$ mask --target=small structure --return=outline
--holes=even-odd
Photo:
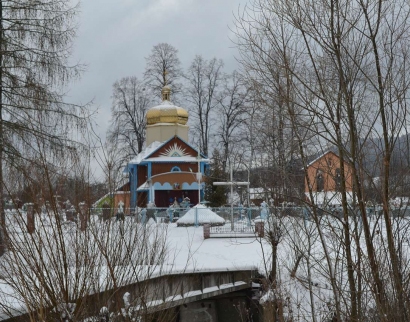
[[[210,209],[202,204],[198,204],[186,212],[185,215],[178,219],[177,224],[178,227],[195,226],[207,224],[211,226],[221,226],[225,224],[225,220]]]
[[[125,215],[130,215],[130,207],[129,209],[130,201],[130,183],[127,181],[126,183],[122,184],[113,190],[109,192],[93,203],[93,208],[102,208],[104,203],[108,203],[115,209],[119,208],[119,206],[122,202],[123,207],[123,211]]]

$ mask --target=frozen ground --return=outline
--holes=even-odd
[[[168,234],[167,239],[171,249],[176,253],[175,263],[179,266],[184,265],[189,261],[191,267],[198,270],[226,269],[228,270],[246,266],[247,267],[261,267],[263,259],[261,244],[260,240],[253,238],[211,238],[204,240],[203,235],[203,227],[177,227],[174,223],[169,225]]]
[[[177,227],[176,223],[155,223],[151,218],[146,226],[135,222],[133,218],[127,216],[125,222],[112,220],[108,224],[94,215],[89,226],[97,232],[89,236],[90,240],[84,240],[83,234],[78,233],[76,223],[63,221],[62,229],[69,245],[82,243],[94,245],[99,238],[104,239],[110,256],[117,255],[126,249],[133,252],[130,263],[126,265],[121,261],[114,274],[126,272],[128,266],[143,267],[138,273],[146,274],[146,258],[141,260],[141,250],[148,252],[148,257],[156,253],[150,248],[143,250],[144,243],[155,241],[166,248],[166,256],[157,258],[162,261],[161,274],[194,271],[231,270],[256,267],[262,275],[268,276],[271,268],[272,249],[268,240],[255,237],[249,238],[211,238],[203,240],[203,227]],[[274,218],[265,223],[266,235],[272,230],[279,236],[277,252],[277,286],[275,290],[276,295],[286,300],[286,313],[296,321],[311,321],[314,314],[317,321],[327,321],[334,311],[334,295],[331,289],[331,273],[336,279],[337,286],[343,291],[348,289],[345,261],[342,245],[343,237],[342,221],[336,217],[324,216],[320,220],[320,229],[311,221],[297,217]],[[25,222],[21,223],[16,215],[8,215],[8,227],[15,227],[13,234],[19,240],[18,244],[24,248],[37,238],[51,236],[53,221],[46,217],[36,224],[37,228],[36,236],[33,240],[26,231]],[[374,236],[373,243],[382,249],[384,242],[384,227],[381,220],[372,217],[370,223]],[[21,303],[15,290],[5,283],[0,283],[0,297],[17,306]],[[362,252],[366,250],[360,221],[351,217],[351,232],[357,231],[359,235],[358,241]],[[395,218],[392,223],[397,229],[408,230],[408,220],[404,218]],[[100,282],[99,287],[103,286],[102,282],[111,283],[107,278],[108,272],[104,265],[104,258],[99,258],[100,275],[105,275],[106,280]],[[299,256],[303,257],[293,277],[291,273]],[[50,239],[51,254],[45,254],[51,258],[55,253],[53,240]],[[33,259],[26,256],[22,263],[30,264]],[[146,239],[140,239],[146,230],[151,232]],[[105,239],[104,230],[108,228],[110,238]],[[402,240],[402,246],[408,247],[408,238]],[[326,262],[325,250],[331,261],[331,266]],[[261,301],[268,299],[272,295],[268,293]],[[364,290],[368,290],[370,286],[363,283]],[[372,304],[371,294],[367,299],[368,303]],[[115,239],[122,234],[123,241]],[[155,272],[151,271],[149,276],[155,276]],[[139,261],[143,264],[136,265],[134,261]],[[365,255],[362,265],[366,265]],[[132,282],[127,275],[126,281]],[[354,254],[357,246],[353,245]],[[45,234],[39,233],[42,228]],[[39,253],[45,253],[42,248]]]

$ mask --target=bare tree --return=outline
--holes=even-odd
[[[186,87],[186,92],[185,97],[188,102],[194,124],[190,129],[200,136],[199,141],[199,145],[202,152],[208,156],[214,111],[218,104],[218,94],[221,90],[222,83],[225,81],[225,76],[222,72],[223,62],[214,58],[209,61],[205,60],[202,56],[197,55],[191,64],[185,76],[187,82]]]
[[[409,37],[409,4],[404,0],[388,1],[282,1],[254,0],[250,9],[237,17],[239,41],[242,62],[250,78],[263,85],[275,80],[275,71],[279,72],[280,83],[284,84],[283,105],[296,137],[306,173],[309,161],[307,157],[306,138],[313,138],[315,148],[320,152],[332,146],[336,148],[340,162],[336,165],[340,169],[341,219],[340,226],[333,221],[329,222],[330,229],[337,231],[339,245],[343,245],[341,251],[346,274],[345,287],[336,280],[334,251],[326,247],[326,236],[321,230],[318,210],[313,201],[314,189],[309,191],[310,199],[313,204],[311,209],[325,255],[335,303],[335,318],[339,321],[345,319],[360,321],[370,317],[365,305],[372,301],[379,321],[407,321],[410,315],[407,281],[405,277],[408,273],[401,260],[407,256],[398,242],[406,230],[392,219],[394,213],[388,201],[396,195],[391,182],[393,154],[400,134],[404,132],[408,124],[407,103],[406,96],[409,90],[408,59]],[[383,222],[382,239],[375,238],[375,225],[370,221],[366,207],[366,190],[363,182],[373,182],[375,173],[369,171],[369,162],[378,169],[381,216],[377,219]],[[351,178],[353,182],[352,201],[349,201],[349,190],[346,183]],[[360,243],[362,230],[365,244]],[[307,184],[315,186],[315,182],[309,182],[306,175]],[[346,168],[351,169],[351,175],[347,176]],[[368,271],[367,280],[361,278]],[[363,262],[363,252],[368,260]]]
[[[245,109],[248,92],[246,85],[238,72],[234,71],[231,75],[229,75],[223,85],[223,88],[219,94],[219,105],[216,113],[220,121],[219,128],[217,132],[220,142],[223,146],[223,167],[222,171],[226,173],[226,167],[231,148],[235,145],[233,140],[238,140],[238,135],[240,131],[239,127],[245,119]]]
[[[34,138],[41,138],[52,154],[67,146],[73,147],[69,133],[72,128],[73,120],[79,127],[75,129],[79,131],[84,124],[78,106],[64,103],[61,88],[71,78],[77,76],[80,70],[78,66],[70,66],[67,61],[72,40],[75,35],[75,17],[78,9],[69,2],[55,0],[49,1],[42,0],[34,2],[22,0],[13,2],[5,1],[0,1],[0,164],[0,181],[1,185],[0,194],[0,211],[3,225],[4,223],[3,196],[4,188],[3,169],[9,169],[18,166],[18,160],[24,158],[25,153],[31,154],[33,162],[36,154],[33,142]],[[3,237],[0,235],[0,255],[4,250]]]
[[[144,74],[144,80],[155,96],[161,97],[161,91],[164,86],[167,85],[171,87],[175,97],[181,90],[181,85],[178,81],[182,76],[182,71],[177,49],[171,45],[166,43],[161,43],[154,46],[150,54],[146,59],[146,66]]]
[[[153,311],[149,302],[162,296],[161,287],[148,289],[144,281],[166,270],[167,265],[172,259],[166,245],[166,230],[155,226],[136,224],[132,218],[126,218],[125,222],[103,221],[88,210],[86,215],[90,220],[86,231],[81,231],[75,222],[69,221],[68,213],[53,207],[35,211],[35,231],[27,232],[26,213],[20,210],[8,215],[9,252],[4,255],[8,259],[0,264],[2,280],[9,287],[0,289],[0,311],[3,317],[19,317],[23,320],[38,321],[58,320],[75,321],[106,316],[106,321],[118,321],[115,317],[120,311],[131,318],[143,318],[148,320]],[[124,298],[127,293],[123,287],[129,284],[135,284],[135,292],[129,293],[129,298]],[[170,317],[164,311],[156,321],[169,321]],[[77,216],[76,209],[73,215]],[[168,314],[176,314],[172,311]]]
[[[131,156],[136,155],[142,151],[145,142],[146,112],[151,104],[151,97],[145,87],[145,84],[141,82],[135,77],[125,77],[113,84],[113,103],[111,111],[112,115],[109,136],[109,140],[118,144],[125,160]]]
[[[107,140],[103,143],[99,137],[94,137],[93,141],[94,142],[90,145],[94,147],[94,159],[98,164],[103,171],[104,178],[102,180],[106,188],[107,192],[111,194],[115,192],[119,187],[122,184],[127,180],[124,176],[123,172],[127,159],[124,159],[124,155],[119,144],[114,140],[118,138],[112,138],[111,140]]]
[[[118,321],[118,314],[129,316],[126,320],[169,321],[176,314],[176,310],[162,311],[160,316],[155,317],[155,300],[162,299],[164,295],[163,283],[146,283],[149,279],[172,272],[175,256],[169,248],[167,238],[167,226],[137,223],[132,216],[120,221],[113,220],[114,209],[104,209],[102,217],[99,209],[88,208],[89,200],[64,210],[54,197],[55,193],[54,183],[55,171],[43,160],[44,167],[32,171],[32,175],[41,185],[41,189],[33,190],[31,198],[35,203],[28,204],[26,209],[16,208],[6,212],[7,250],[0,264],[0,315],[4,318],[13,318],[25,321],[48,321],[53,320],[76,321],[87,319],[91,320]],[[170,299],[180,293],[181,285],[175,282],[175,293],[169,293]],[[162,304],[160,310],[172,307],[172,299]],[[64,167],[68,165],[75,167],[71,161],[66,163],[64,155],[61,160]]]

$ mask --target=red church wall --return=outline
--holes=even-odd
[[[198,163],[153,163],[151,173],[152,171],[152,176],[160,174],[165,173],[171,172],[171,169],[176,166],[179,167],[182,172],[191,172],[190,167],[193,173],[198,172]]]
[[[332,152],[328,152],[308,166],[307,171],[307,176],[309,177],[309,181],[312,187],[312,192],[323,191],[337,191],[338,189],[337,185],[338,175],[340,178],[340,173],[336,173],[340,170],[340,159],[336,154]],[[346,191],[352,191],[353,186],[352,177],[352,173],[351,168],[345,161],[344,166],[344,174],[346,187]],[[309,192],[309,186],[305,177],[305,192]],[[318,184],[319,172],[321,177],[322,183]]]
[[[183,201],[185,197],[189,197],[191,205],[196,205],[198,202],[198,191],[196,190],[189,190],[185,191],[179,190],[172,190],[166,191],[162,190],[159,190],[155,191],[155,203],[157,207],[169,207],[170,204],[174,202],[175,198],[179,203]]]
[[[157,151],[150,155],[150,158],[159,157],[166,151],[171,148],[176,144],[182,148],[184,149],[185,154],[193,156],[197,156],[198,155],[198,151],[197,151],[188,145],[183,141],[180,139],[176,137],[174,137],[162,147]]]
[[[169,173],[164,173],[154,177],[152,179],[153,184],[156,182],[163,184],[168,182],[172,185],[175,183],[179,183],[181,187],[183,185],[181,184],[185,182],[190,184],[194,182],[197,182],[196,177],[196,173],[186,172],[173,172]]]
[[[137,185],[138,187],[145,183],[147,179],[147,166],[139,165],[138,168],[138,172]]]
[[[128,191],[119,191],[115,193],[114,198],[114,208],[118,209],[120,201],[122,201],[124,205],[124,211],[126,215],[129,215],[130,213],[130,192]]]

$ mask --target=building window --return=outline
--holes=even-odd
[[[335,187],[336,191],[340,191],[341,187],[341,172],[340,168],[337,168],[335,171],[335,175],[334,179],[335,183]]]
[[[175,166],[171,169],[171,172],[181,172],[181,169],[179,167]]]
[[[316,175],[316,191],[318,191],[319,192],[324,190],[324,178],[323,171],[320,169],[318,169]]]

